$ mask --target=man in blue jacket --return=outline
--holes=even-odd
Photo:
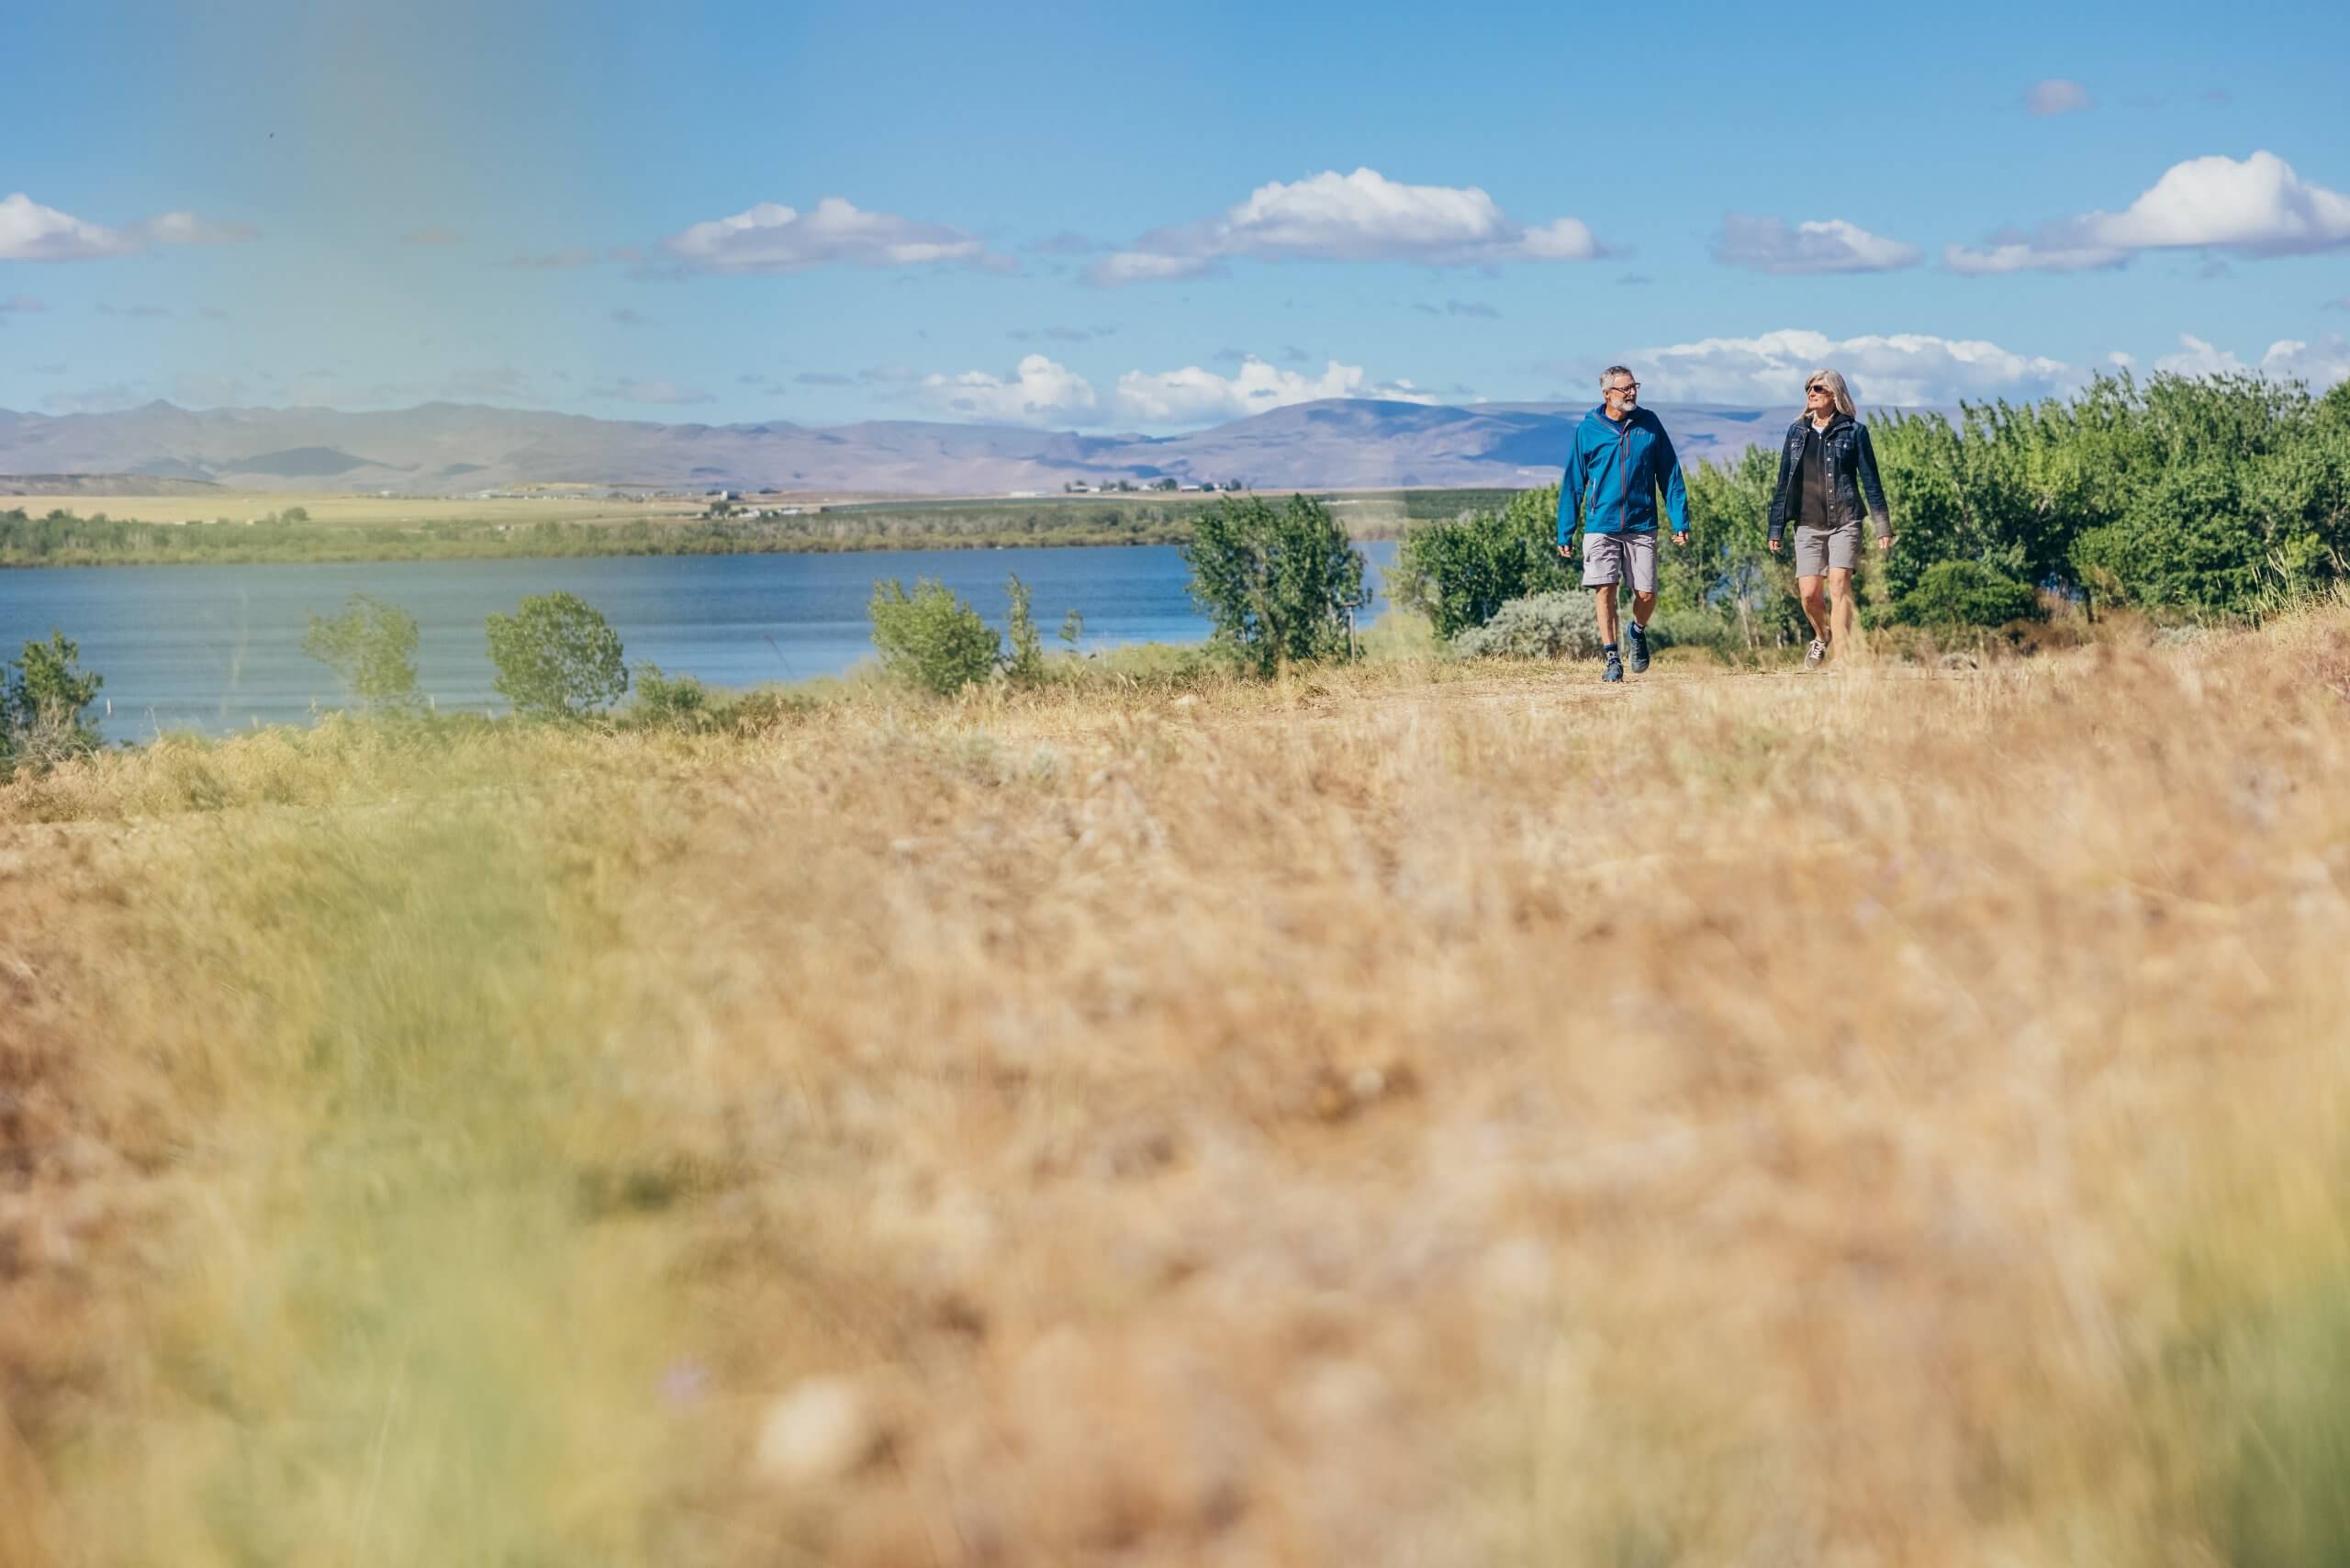
[[[1558,553],[1572,562],[1578,521],[1584,543],[1583,584],[1596,591],[1596,612],[1605,657],[1604,681],[1622,681],[1625,666],[1618,650],[1617,588],[1628,578],[1633,596],[1627,633],[1633,672],[1645,671],[1650,661],[1644,629],[1656,596],[1656,494],[1662,489],[1676,547],[1689,541],[1684,478],[1669,437],[1658,417],[1638,407],[1639,384],[1626,366],[1613,365],[1602,375],[1603,404],[1586,414],[1578,428],[1562,476],[1556,532]]]

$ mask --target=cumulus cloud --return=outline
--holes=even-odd
[[[1727,215],[1712,250],[1717,262],[1768,274],[1789,274],[1891,271],[1916,265],[1923,257],[1917,246],[1878,236],[1842,219],[1805,221],[1792,226],[1777,217],[1751,217],[1734,213]]]
[[[1640,351],[1628,357],[1654,400],[1797,406],[1803,375],[1824,364],[1845,373],[1857,397],[1871,404],[1912,406],[2000,396],[2037,397],[2069,389],[2086,378],[2079,372],[2053,359],[2020,354],[1985,341],[1951,340],[1919,333],[1833,339],[1815,331],[1785,330],[1750,338],[1714,338]]]
[[[20,191],[0,200],[0,261],[79,261],[134,253],[152,246],[226,243],[252,239],[258,232],[248,224],[206,220],[188,211],[173,211],[121,229],[95,224],[36,202]]]
[[[1585,224],[1570,217],[1530,227],[1511,219],[1482,188],[1404,185],[1364,166],[1347,175],[1329,170],[1292,183],[1269,182],[1219,216],[1188,225],[1157,230],[1090,268],[1087,280],[1102,286],[1204,276],[1231,258],[1275,260],[1405,261],[1435,265],[1477,265],[1516,260],[1574,261],[1602,256],[1606,251]]]
[[[2311,252],[2350,247],[2350,196],[2302,180],[2285,160],[2264,150],[2240,161],[2219,154],[2177,163],[2121,213],[2098,212],[2045,225],[2033,236],[2008,230],[1984,247],[1948,247],[1945,263],[1963,274],[1992,274],[2028,270],[2069,271],[2119,264],[2137,251],[2214,247],[2254,257]]]
[[[977,369],[956,375],[934,374],[923,377],[913,388],[918,399],[935,411],[975,420],[1024,424],[1090,423],[1099,419],[1096,391],[1087,379],[1042,353],[1024,355],[1009,378]]]
[[[2087,110],[2094,106],[2094,97],[2084,85],[2069,79],[2051,78],[2031,84],[2023,94],[2023,103],[2027,112],[2035,117],[2049,117]]]
[[[2233,353],[2191,334],[2181,333],[2179,352],[2159,357],[2154,363],[2155,371],[2188,375],[2258,374],[2278,380],[2300,380],[2320,391],[2350,378],[2350,340],[2340,334],[2328,334],[2317,342],[2282,339],[2272,343],[2256,364],[2247,364]]]
[[[686,270],[721,274],[789,274],[831,264],[890,267],[944,263],[984,263],[989,259],[982,241],[957,228],[861,209],[837,196],[824,198],[808,213],[774,203],[760,203],[734,216],[695,224],[662,242],[666,252]]]
[[[1142,421],[1161,424],[1203,423],[1255,414],[1295,404],[1330,398],[1372,398],[1424,404],[1438,403],[1440,398],[1408,382],[1371,383],[1363,368],[1330,360],[1318,375],[1283,369],[1251,355],[1228,377],[1195,365],[1164,373],[1129,372],[1120,377],[1115,393],[1120,413]]]
[[[713,394],[665,379],[627,378],[599,384],[588,395],[599,399],[650,405],[688,406],[713,401]]]

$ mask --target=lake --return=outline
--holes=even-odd
[[[80,644],[82,666],[104,675],[99,724],[108,740],[136,740],[172,729],[218,733],[256,723],[302,722],[341,700],[333,674],[299,650],[308,614],[337,614],[350,593],[362,590],[402,606],[420,622],[419,684],[440,709],[501,711],[486,650],[485,618],[529,595],[567,589],[599,608],[621,634],[630,664],[649,663],[728,689],[841,674],[874,654],[866,610],[876,579],[937,577],[1002,628],[1005,577],[1015,574],[1032,588],[1032,611],[1049,650],[1068,610],[1083,615],[1087,651],[1138,642],[1198,642],[1209,630],[1186,596],[1187,571],[1174,545],[704,556],[0,570],[0,659],[57,628]],[[1373,588],[1395,554],[1393,541],[1362,542]]]

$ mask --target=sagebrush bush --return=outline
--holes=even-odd
[[[1597,656],[1602,648],[1594,598],[1588,591],[1556,590],[1507,601],[1483,624],[1469,628],[1451,638],[1451,648],[1462,656],[1531,659],[1584,658]]]

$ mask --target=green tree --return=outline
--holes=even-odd
[[[103,684],[102,676],[78,667],[78,645],[54,629],[48,642],[26,641],[19,656],[0,672],[0,761],[44,765],[95,749],[100,744],[97,731],[85,715]]]
[[[493,685],[523,716],[572,721],[612,704],[629,686],[621,640],[602,614],[575,594],[557,592],[522,599],[512,615],[492,614],[486,620],[489,655],[496,672]]]
[[[896,578],[877,581],[868,610],[873,639],[887,671],[895,678],[942,695],[950,695],[968,685],[985,680],[998,667],[1002,641],[979,612],[935,579],[919,579],[911,596]]]
[[[1182,554],[1191,570],[1190,594],[1214,624],[1215,638],[1257,674],[1269,675],[1291,664],[1352,655],[1352,612],[1368,603],[1363,559],[1325,505],[1295,494],[1279,509],[1254,496],[1223,498],[1203,510]]]
[[[365,706],[406,710],[418,703],[418,677],[414,657],[420,637],[415,618],[397,606],[363,593],[352,593],[342,614],[329,619],[310,614],[302,644],[304,654],[327,665],[338,676],[349,695]]]

